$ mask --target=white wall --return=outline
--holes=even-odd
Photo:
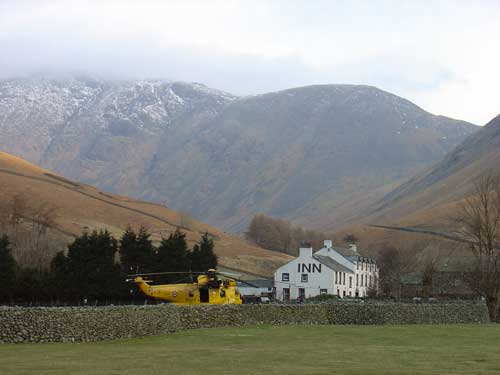
[[[325,247],[317,252],[315,254],[329,257],[345,267],[350,271],[341,272],[333,270],[312,257],[312,248],[301,248],[299,252],[299,257],[281,267],[275,272],[274,279],[276,291],[276,298],[283,301],[283,288],[290,288],[290,300],[296,300],[299,295],[298,288],[305,288],[305,298],[313,297],[320,294],[320,289],[326,289],[328,294],[339,295],[341,298],[346,297],[366,297],[367,293],[370,288],[369,283],[371,276],[371,283],[378,288],[378,269],[375,264],[367,262],[352,262],[334,249]],[[289,273],[289,281],[282,281],[282,277],[283,273]],[[308,274],[308,282],[302,282],[301,277],[302,274]],[[358,277],[358,283],[355,282]]]
[[[326,289],[328,294],[335,294],[334,281],[335,273],[330,269],[312,257],[312,249],[307,248],[307,251],[302,248],[299,257],[283,266],[276,271],[274,276],[276,292],[276,298],[283,301],[283,288],[290,288],[290,300],[296,300],[299,295],[298,288],[305,288],[305,298],[313,297],[320,294],[320,289]],[[289,281],[282,281],[282,273],[289,273]],[[301,279],[303,273],[308,275],[308,281],[304,283]]]
[[[359,292],[359,297],[366,297],[369,290],[373,287],[378,289],[378,267],[374,263],[359,261],[356,263],[356,267],[355,272],[359,279],[359,285],[357,288]]]

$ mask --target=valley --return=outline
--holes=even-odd
[[[430,114],[407,100],[370,86],[356,85],[314,85],[254,96],[239,97],[198,84],[160,80],[110,81],[81,77],[60,78],[48,76],[36,76],[29,78],[0,81],[0,149],[52,170],[67,178],[89,184],[113,193],[158,203],[186,213],[198,219],[231,232],[243,232],[254,215],[260,213],[288,220],[308,228],[337,230],[363,216],[373,204],[405,180],[435,163],[478,128],[470,123]]]

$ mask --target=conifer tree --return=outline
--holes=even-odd
[[[217,265],[217,257],[214,251],[214,243],[213,241],[206,232],[202,237],[199,243],[194,246],[193,250],[190,255],[191,263],[191,270],[194,272],[203,272],[209,269],[216,269]]]
[[[94,231],[89,235],[86,231],[79,237],[75,239],[73,243],[68,246],[67,263],[67,272],[69,279],[70,293],[76,297],[90,299],[116,298],[124,293],[124,286],[121,279],[120,267],[115,262],[115,257],[118,247],[117,242],[107,230],[101,232]]]
[[[15,285],[15,297],[26,302],[42,303],[47,302],[51,299],[51,291],[49,283],[49,274],[46,270],[42,270],[38,268],[20,268],[18,272]]]
[[[149,272],[152,262],[152,258],[154,251],[154,247],[150,239],[150,235],[144,227],[141,227],[137,235],[129,226],[120,239],[120,258],[122,269],[125,274],[140,273]]]
[[[54,257],[51,262],[50,269],[50,287],[51,293],[54,298],[63,300],[70,299],[68,285],[70,281],[70,276],[68,268],[68,260],[63,251],[59,251]]]
[[[152,268],[154,272],[181,272],[186,271],[184,277],[188,275],[190,270],[190,262],[188,249],[186,239],[186,235],[178,229],[175,232],[171,233],[167,239],[163,239],[155,253],[154,262]],[[164,282],[173,282],[182,279],[183,275],[166,275],[161,278]]]
[[[0,301],[6,301],[12,297],[12,293],[14,289],[16,272],[16,263],[11,253],[9,238],[5,235],[0,238]]]

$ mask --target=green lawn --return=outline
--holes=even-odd
[[[148,374],[277,374],[281,375],[298,374],[304,375],[313,374],[500,374],[500,325],[395,326],[260,326],[260,327],[194,330],[157,337],[84,344],[40,344],[0,345],[0,374],[121,374],[143,375]]]

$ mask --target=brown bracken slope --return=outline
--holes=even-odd
[[[443,160],[404,183],[387,195],[377,203],[372,205],[372,210],[354,225],[345,229],[340,235],[347,232],[356,232],[366,245],[372,246],[398,242],[403,237],[406,242],[413,238],[420,238],[425,237],[425,232],[437,232],[441,235],[453,235],[454,227],[454,220],[465,197],[474,193],[476,183],[486,174],[500,175],[500,114],[445,156]],[[413,232],[375,228],[369,225],[377,225],[414,230]]]
[[[28,206],[38,206],[42,203],[57,207],[56,229],[60,235],[68,240],[85,230],[106,228],[118,237],[129,224],[134,228],[145,226],[153,235],[153,239],[157,240],[178,228],[185,232],[190,245],[196,242],[204,232],[208,232],[216,241],[216,251],[222,266],[262,275],[270,275],[275,268],[289,260],[288,256],[256,247],[237,237],[229,235],[220,230],[206,224],[193,220],[186,216],[163,206],[103,192],[91,186],[74,182],[6,153],[0,152],[0,204],[11,201],[13,196],[20,195],[25,199]]]
[[[463,198],[473,192],[475,183],[485,174],[490,173],[496,174],[500,173],[500,115],[499,115],[453,150],[447,154],[443,160],[432,167],[417,175],[388,194],[382,199],[374,213],[376,217],[392,220],[410,215],[412,216],[419,211],[433,209]]]

